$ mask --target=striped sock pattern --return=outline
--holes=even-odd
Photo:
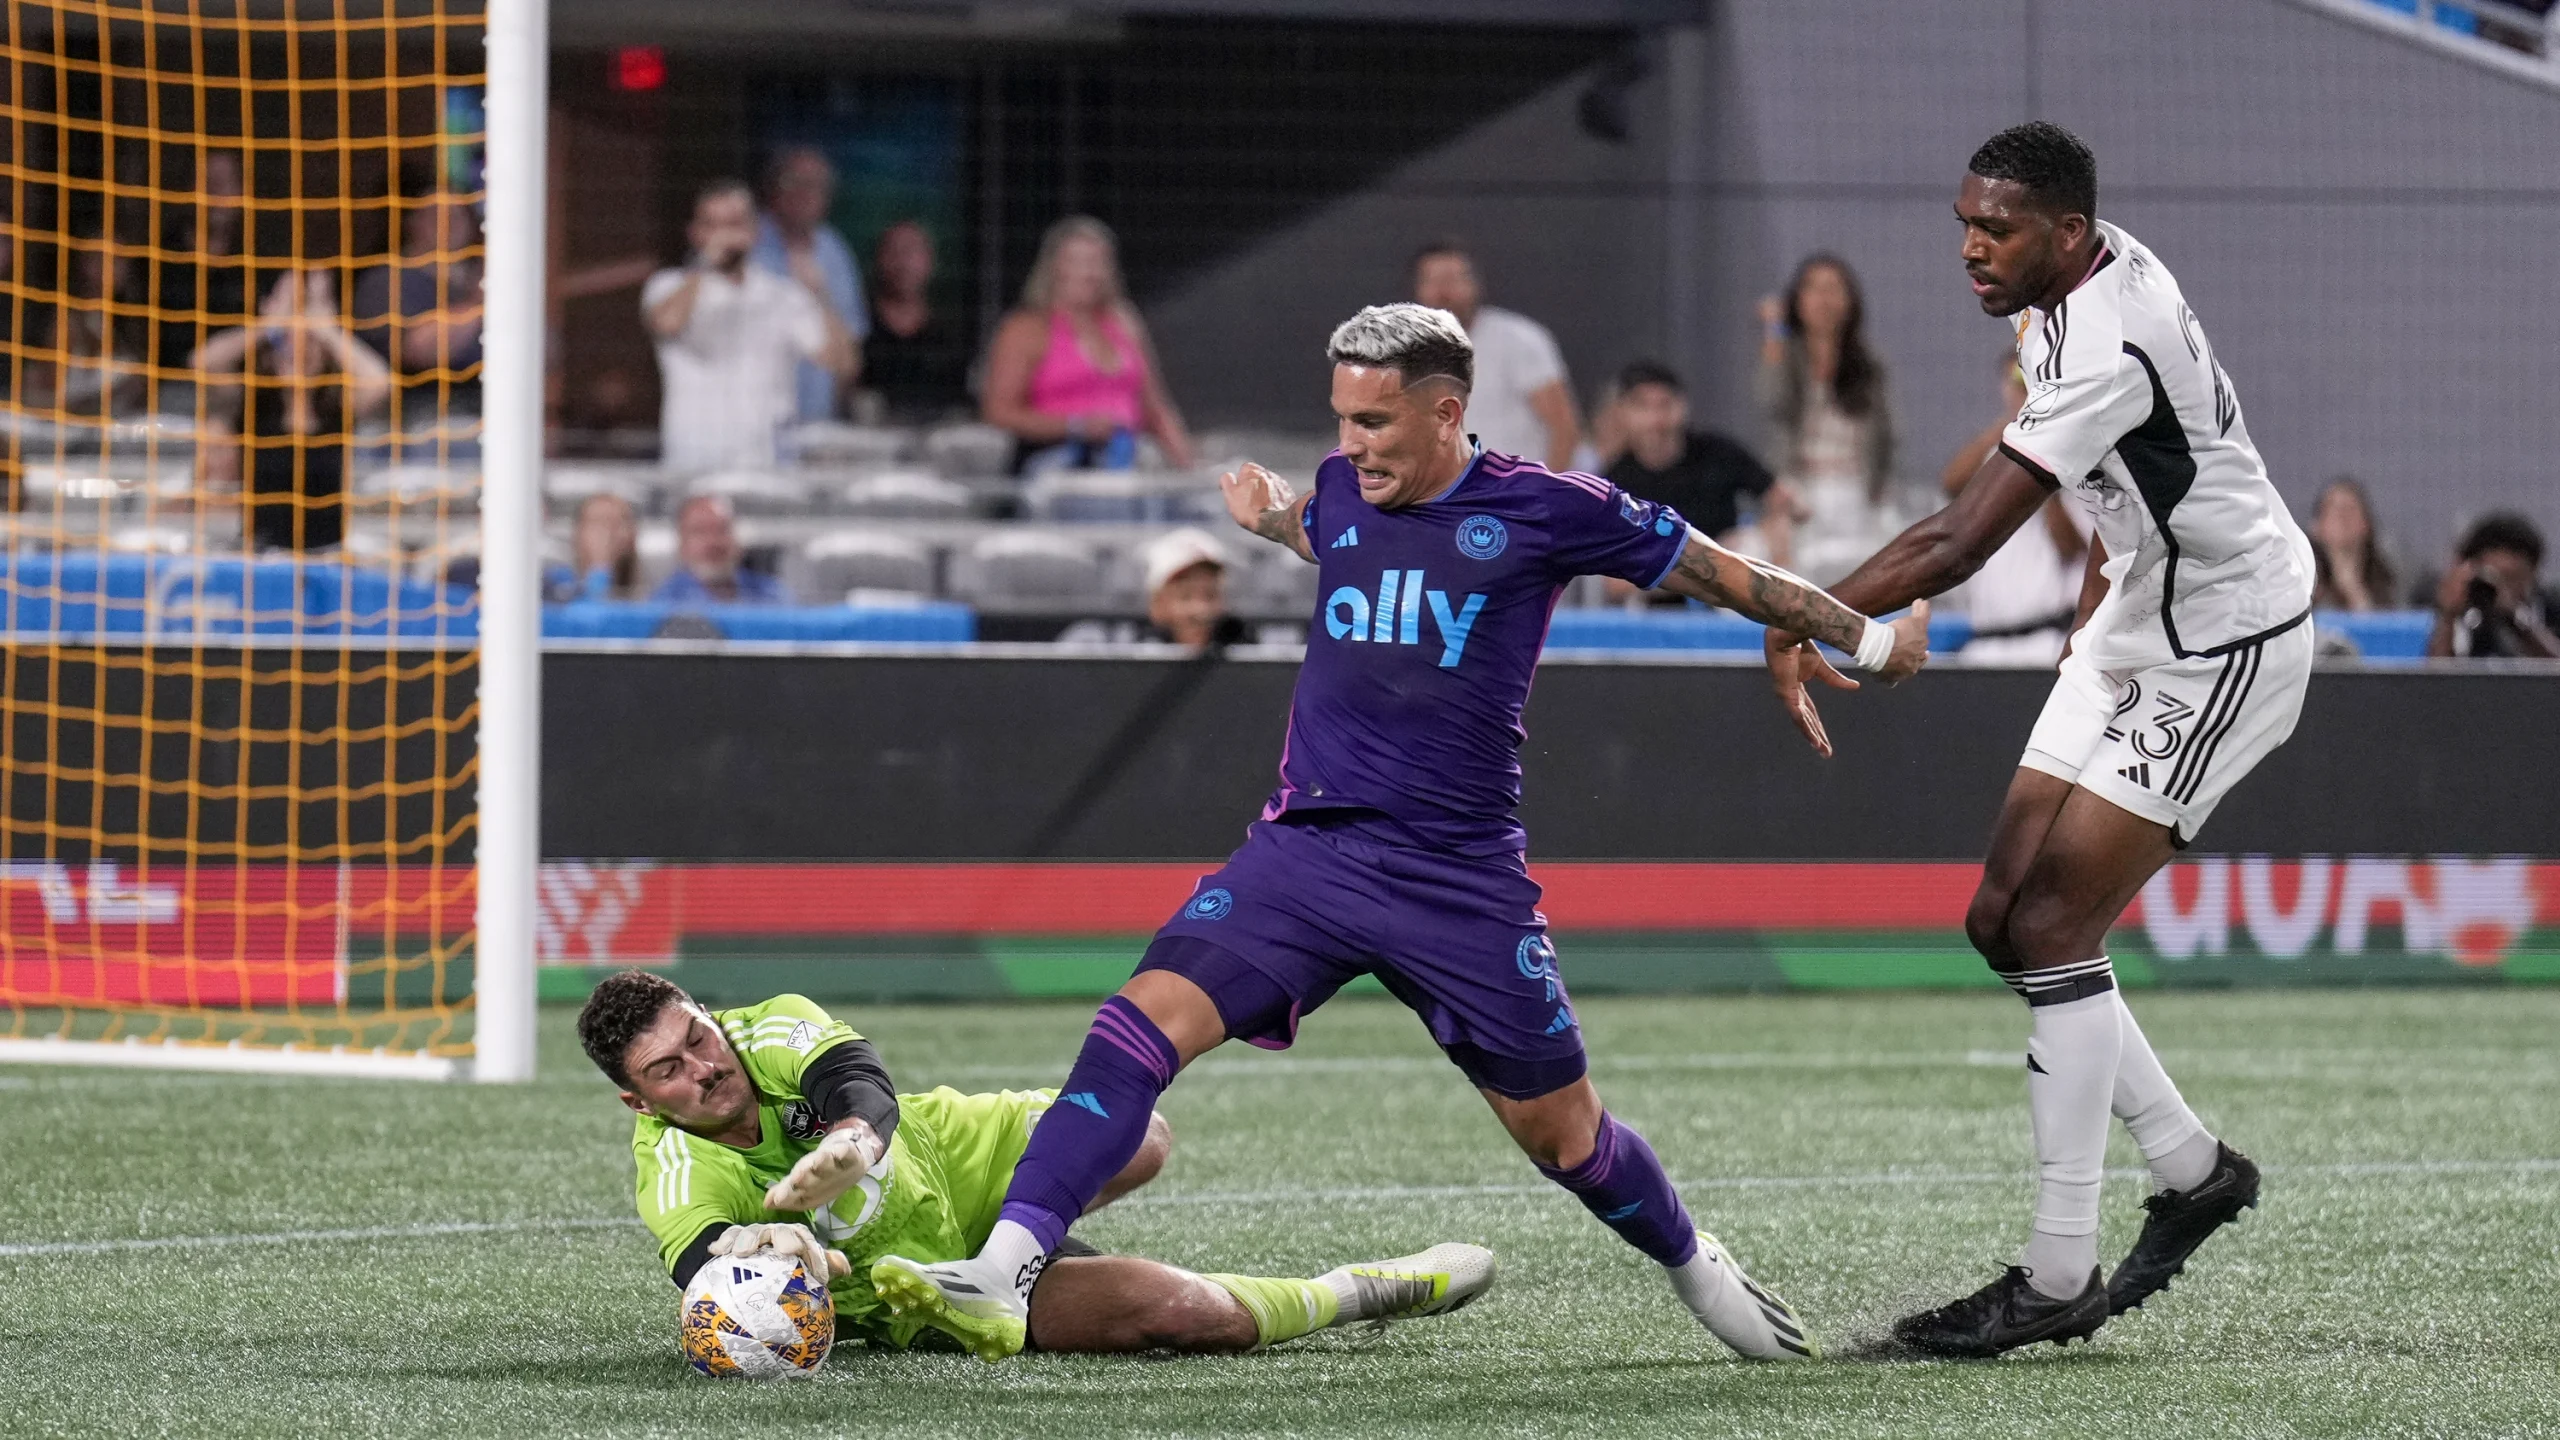
[[[2059,967],[2000,973],[2013,990],[2032,1007],[2050,1006],[2113,992],[2116,986],[2109,957],[2101,955],[2089,960]]]

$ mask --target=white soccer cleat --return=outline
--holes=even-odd
[[[1344,1265],[1317,1278],[1334,1290],[1341,1303],[1336,1324],[1377,1323],[1451,1313],[1475,1301],[1490,1289],[1495,1277],[1495,1255],[1481,1246],[1446,1242],[1418,1254],[1387,1260]]]
[[[1746,1358],[1765,1360],[1798,1360],[1819,1358],[1819,1351],[1793,1309],[1777,1296],[1753,1282],[1712,1234],[1698,1231],[1699,1251],[1687,1264],[1669,1271],[1673,1287],[1701,1323],[1724,1344]]]
[[[874,1289],[895,1316],[919,1320],[957,1340],[980,1360],[997,1361],[1021,1352],[1027,1337],[1027,1305],[1014,1275],[981,1258],[928,1264],[893,1256],[876,1262],[869,1273]]]

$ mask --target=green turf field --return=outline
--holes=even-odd
[[[2187,993],[2137,997],[2155,1042],[2203,1115],[2267,1164],[2267,1205],[2209,1247],[2177,1290],[2083,1346],[1968,1364],[1852,1359],[1780,1369],[1725,1361],[1643,1261],[1525,1167],[1472,1095],[1390,1001],[1344,1000],[1311,1020],[1296,1052],[1220,1054],[1198,1065],[1167,1098],[1178,1149],[1158,1185],[1080,1231],[1100,1244],[1202,1267],[1299,1274],[1450,1238],[1490,1244],[1505,1268],[1485,1304],[1368,1340],[1340,1333],[1246,1359],[1020,1359],[995,1368],[955,1356],[839,1352],[817,1383],[762,1387],[697,1380],[674,1354],[674,1295],[629,1212],[628,1122],[576,1052],[566,1010],[545,1013],[545,1079],[525,1090],[0,1068],[0,1279],[18,1319],[0,1355],[0,1434],[911,1436],[1185,1435],[2517,1436],[2560,1432],[2560,989]],[[2020,1006],[2003,995],[1594,1000],[1583,1007],[1603,1094],[1661,1150],[1700,1219],[1850,1355],[1906,1307],[1973,1288],[2014,1251],[2030,1199]],[[904,1087],[1054,1084],[1091,1011],[1063,1004],[864,1011]],[[2110,1186],[2106,1247],[2130,1242],[2140,1190],[2130,1175]]]

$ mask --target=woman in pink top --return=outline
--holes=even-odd
[[[1079,216],[1059,220],[1046,232],[1018,309],[1004,320],[992,342],[982,400],[983,419],[1016,435],[1024,453],[1023,468],[1126,468],[1133,464],[1137,436],[1152,436],[1170,466],[1186,469],[1196,462],[1190,436],[1162,381],[1141,319],[1123,295],[1112,232],[1098,220]]]

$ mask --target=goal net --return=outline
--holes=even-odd
[[[503,338],[487,321],[494,250],[488,217],[483,7],[454,0],[15,2],[0,43],[0,530],[0,1059],[447,1076],[472,1073],[483,999],[504,985],[510,1026],[529,1002],[530,964],[480,943],[481,862],[494,852],[475,796],[483,765],[484,649],[498,640],[480,604],[484,460],[517,443],[483,426],[483,359]]]

